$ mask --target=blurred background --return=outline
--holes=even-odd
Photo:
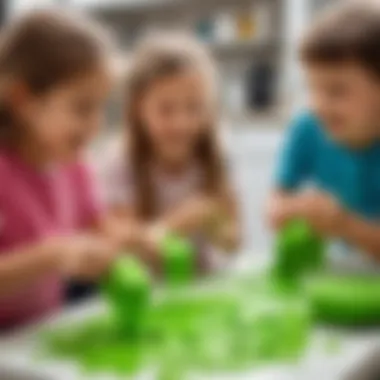
[[[263,209],[270,186],[276,152],[292,113],[305,103],[306,94],[302,82],[302,76],[296,57],[298,41],[305,27],[324,7],[333,5],[338,0],[1,0],[1,22],[31,8],[57,5],[88,13],[113,30],[126,57],[135,40],[148,31],[172,29],[190,31],[208,46],[217,61],[220,73],[221,128],[233,176],[241,202],[245,234],[243,252],[258,253],[267,251],[270,240],[263,219]],[[110,136],[121,124],[121,108],[115,93],[109,105],[106,131]],[[102,149],[98,148],[95,159],[100,159]],[[108,138],[103,136],[100,146]]]

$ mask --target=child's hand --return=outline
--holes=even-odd
[[[276,231],[283,227],[290,219],[294,217],[295,208],[294,205],[295,201],[293,197],[294,196],[290,196],[281,194],[274,194],[269,201],[266,212],[266,217],[268,221],[269,226]]]
[[[199,195],[189,199],[189,200],[184,203],[181,209],[184,215],[186,215],[188,220],[190,224],[193,223],[194,225],[207,226],[214,222],[217,217],[221,214],[220,210],[221,208],[219,203],[215,198]]]
[[[56,256],[58,269],[65,275],[72,277],[91,280],[99,277],[106,272],[110,265],[117,255],[117,251],[114,245],[108,241],[94,235],[76,235],[69,237],[59,238],[50,242],[50,248]]]
[[[346,212],[334,198],[322,192],[311,191],[299,195],[297,201],[297,213],[299,217],[305,219],[316,231],[328,236],[339,236],[346,217]]]
[[[197,195],[187,200],[171,211],[167,217],[165,217],[158,222],[159,225],[164,226],[166,230],[173,231],[182,234],[187,234],[207,228],[217,217],[220,209],[220,205],[218,201],[210,197],[202,195]]]

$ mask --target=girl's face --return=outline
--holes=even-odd
[[[160,79],[150,85],[142,98],[139,112],[144,127],[157,158],[171,164],[181,164],[193,158],[194,148],[199,137],[207,126],[210,115],[211,105],[210,87],[201,74],[195,70],[189,70]]]
[[[97,131],[103,120],[104,105],[108,91],[108,79],[106,74],[99,71],[58,86],[40,96],[30,95],[21,110],[23,119],[28,127],[27,137],[36,142],[35,146],[39,148],[43,158],[53,161],[66,161],[74,159],[77,155],[86,145]]]

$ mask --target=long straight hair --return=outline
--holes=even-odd
[[[152,157],[152,147],[139,114],[139,105],[144,94],[155,81],[193,69],[198,70],[203,76],[205,81],[210,83],[211,89],[215,89],[215,72],[213,62],[203,47],[187,35],[165,34],[146,39],[137,49],[128,70],[126,90],[126,124],[128,141],[127,158],[130,163],[135,186],[137,213],[142,219],[148,219],[154,217],[157,211],[157,207],[150,168]],[[216,135],[216,119],[214,114],[208,122],[198,140],[194,153],[199,162],[202,173],[202,186],[205,193],[214,194],[223,191],[225,182],[224,166]]]

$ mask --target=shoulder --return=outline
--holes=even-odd
[[[122,136],[119,134],[111,137],[108,141],[104,143],[101,149],[101,153],[96,155],[93,160],[96,173],[101,178],[105,180],[112,180],[116,177],[117,178],[125,178],[129,176],[130,168],[130,164],[128,158],[128,153],[126,145],[123,140]]]
[[[4,194],[5,189],[10,187],[10,180],[14,171],[13,160],[9,155],[4,152],[0,151],[0,183],[4,186],[0,186],[0,195]]]
[[[290,133],[293,133],[302,136],[302,137],[314,139],[322,136],[322,130],[320,122],[316,116],[309,110],[303,110],[295,115],[292,119],[290,123]]]

